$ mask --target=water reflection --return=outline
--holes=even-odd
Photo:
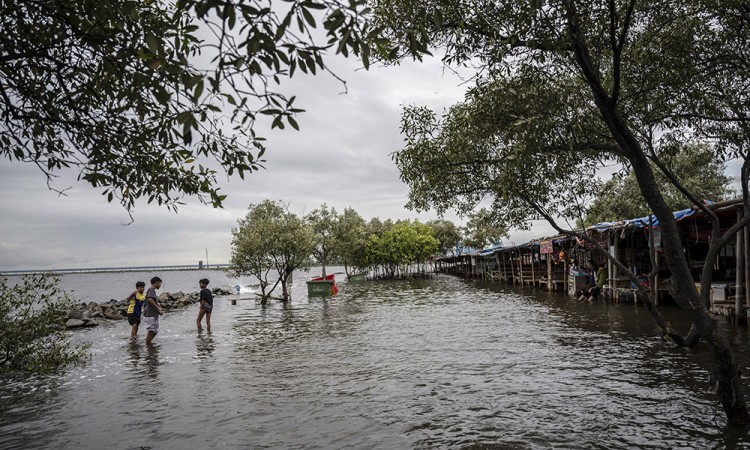
[[[196,336],[195,345],[196,343],[197,359],[207,359],[211,357],[215,349],[215,343],[214,338],[211,332],[206,332],[205,334],[201,332]]]
[[[160,344],[144,344],[146,348],[147,352],[144,362],[145,362],[145,367],[146,373],[150,379],[154,380],[158,379],[159,375],[159,367],[161,364],[159,357],[160,348]]]
[[[128,354],[128,360],[134,369],[136,369],[141,361],[141,355],[142,345],[139,339],[131,339],[128,344],[127,348]]]

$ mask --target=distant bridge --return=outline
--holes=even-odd
[[[44,269],[22,270],[4,270],[0,271],[0,275],[10,276],[15,275],[25,275],[46,273],[59,274],[90,273],[119,272],[138,272],[145,271],[154,272],[184,270],[222,270],[231,266],[228,264],[213,264],[209,265],[189,264],[191,265],[140,266],[118,267],[102,267],[80,268],[58,269]]]

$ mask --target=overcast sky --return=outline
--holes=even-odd
[[[44,177],[34,166],[0,160],[0,270],[129,266],[140,265],[195,264],[208,253],[209,263],[226,263],[230,254],[231,230],[246,213],[248,205],[267,198],[288,202],[293,213],[304,214],[325,203],[340,211],[347,207],[355,208],[367,221],[373,217],[396,219],[417,218],[424,221],[438,217],[433,213],[417,214],[404,208],[408,191],[389,155],[402,146],[399,130],[401,104],[425,105],[440,110],[462,99],[466,86],[461,78],[449,71],[444,71],[437,58],[420,63],[407,62],[397,67],[371,67],[370,71],[361,70],[357,60],[338,58],[329,62],[336,73],[347,81],[348,93],[344,95],[341,83],[328,75],[296,76],[284,89],[297,96],[296,106],[307,110],[298,117],[301,130],[259,130],[268,140],[265,169],[240,179],[222,180],[222,192],[229,195],[224,209],[214,209],[190,198],[176,213],[140,202],[134,210],[135,222],[127,226],[128,214],[117,204],[108,204],[100,192],[75,181],[75,173],[69,173],[54,185],[60,189],[72,187],[64,198],[47,189]],[[549,227],[540,223],[531,233],[514,233],[510,239],[520,243],[531,237],[549,234]],[[446,216],[458,224],[464,222],[455,216]]]

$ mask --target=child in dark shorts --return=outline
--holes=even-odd
[[[127,316],[128,322],[131,326],[131,338],[135,338],[137,335],[138,328],[141,322],[141,312],[143,303],[145,300],[145,282],[139,280],[136,284],[136,289],[127,299],[128,303]]]
[[[202,331],[201,322],[204,316],[206,317],[206,328],[209,333],[211,330],[211,313],[213,305],[213,296],[211,292],[207,287],[209,280],[205,278],[200,280],[199,279],[200,295],[200,304],[199,313],[197,319],[197,328],[199,332]]]

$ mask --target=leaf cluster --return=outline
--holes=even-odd
[[[705,145],[694,144],[686,146],[683,150],[670,155],[662,155],[662,159],[672,172],[678,176],[682,185],[699,198],[716,202],[732,198],[737,194],[732,187],[732,178],[725,174],[726,166],[721,160],[716,149]],[[601,190],[590,206],[583,225],[591,225],[599,222],[614,221],[645,216],[653,213],[640,195],[639,184],[631,169],[624,174],[617,174],[601,186]],[[655,169],[660,190],[672,210],[680,210],[691,207],[691,202]]]
[[[108,202],[117,201],[130,212],[138,198],[176,208],[183,196],[194,196],[219,208],[226,196],[220,193],[216,177],[219,170],[243,176],[262,167],[266,141],[255,132],[261,117],[270,118],[272,128],[299,127],[295,116],[303,110],[296,106],[294,97],[284,95],[279,86],[298,71],[314,75],[327,69],[323,59],[329,54],[357,55],[368,68],[370,52],[383,52],[386,44],[366,19],[370,12],[363,1],[295,0],[279,3],[263,0],[232,2],[212,0],[149,1],[119,0],[105,2],[62,0],[46,2],[24,0],[0,3],[0,107],[0,156],[9,160],[34,164],[45,174],[51,190],[57,177],[67,170],[77,173],[79,180],[101,190]],[[319,26],[325,31],[323,39],[316,36]]]
[[[570,226],[583,221],[601,183],[595,173],[605,165],[628,165],[636,149],[653,162],[653,169],[674,186],[668,197],[692,200],[676,184],[681,179],[669,170],[669,156],[681,153],[690,143],[712,148],[718,161],[747,157],[748,115],[749,110],[747,49],[750,42],[747,7],[740,1],[720,2],[709,0],[675,2],[662,0],[614,2],[552,2],[540,1],[507,3],[389,0],[379,3],[378,17],[389,37],[407,49],[410,43],[400,38],[407,29],[416,30],[428,45],[445,48],[447,63],[477,65],[476,85],[466,94],[466,99],[440,116],[421,106],[406,106],[402,119],[405,147],[392,156],[410,190],[408,207],[420,210],[471,212],[477,205],[489,203],[501,226],[524,228],[534,219],[565,219]]]

